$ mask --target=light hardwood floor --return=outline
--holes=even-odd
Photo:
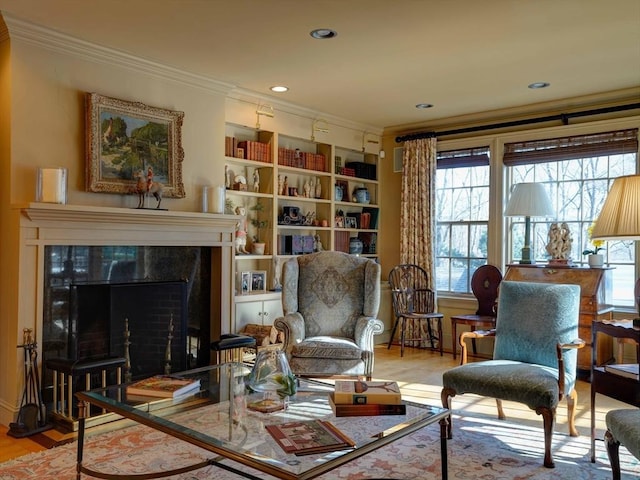
[[[438,352],[413,348],[405,348],[405,355],[401,359],[399,347],[393,346],[388,351],[386,345],[377,345],[376,349],[375,364],[375,379],[395,380],[400,384],[404,399],[440,406],[441,377],[444,371],[458,364],[447,352],[441,358]],[[29,438],[17,439],[6,435],[7,426],[0,426],[0,463],[45,448]],[[461,412],[497,416],[496,408],[494,400],[472,395],[462,395],[453,398],[453,410]],[[588,382],[578,381],[578,403],[576,415],[576,425],[581,435],[588,436],[590,431],[590,397]],[[523,405],[511,402],[503,402],[507,419],[536,427],[542,428],[542,418]],[[604,415],[610,408],[629,408],[629,405],[614,400],[599,394],[596,399],[596,412],[598,435],[601,439],[604,431]],[[566,432],[566,401],[558,408],[556,430]],[[49,436],[62,438],[66,435],[53,431]]]

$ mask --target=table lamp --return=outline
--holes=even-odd
[[[616,178],[607,196],[603,207],[595,223],[592,233],[592,239],[609,240],[640,240],[640,175],[630,175]],[[640,293],[635,291],[636,302],[640,311]],[[633,320],[635,326],[640,326],[640,317]]]
[[[515,185],[504,213],[505,216],[521,217],[525,217],[525,236],[524,245],[522,249],[520,264],[532,264],[530,242],[530,217],[553,217],[555,213],[550,200],[543,185],[539,183],[520,183]]]

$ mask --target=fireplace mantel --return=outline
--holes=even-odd
[[[124,245],[145,246],[190,246],[211,247],[212,261],[215,265],[215,275],[212,267],[211,290],[211,334],[214,338],[222,333],[230,333],[234,314],[234,243],[236,226],[240,220],[240,216],[193,212],[119,208],[95,206],[30,203],[12,206],[13,224],[19,231],[15,269],[16,284],[12,289],[7,306],[8,317],[6,327],[8,346],[21,344],[23,329],[32,329],[38,346],[42,346],[42,332],[45,247],[52,245],[104,246]],[[15,420],[19,407],[23,386],[22,374],[18,374],[15,382],[5,386],[0,403],[0,422],[6,424]],[[15,353],[9,356],[6,366],[8,372],[20,372],[22,352],[15,348]]]
[[[85,223],[131,224],[172,228],[184,226],[195,227],[201,227],[218,231],[234,232],[236,225],[241,217],[233,215],[216,214],[148,209],[134,209],[92,206],[67,205],[40,203],[32,203],[20,209],[29,220],[36,222],[60,222],[76,224]]]

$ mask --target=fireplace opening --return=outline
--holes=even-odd
[[[189,361],[187,347],[187,326],[188,320],[187,305],[188,285],[187,281],[163,281],[115,284],[83,284],[71,286],[71,304],[70,359],[81,361],[92,361],[117,357],[127,357],[131,361],[127,369],[132,381],[157,374],[187,370]]]
[[[212,247],[169,246],[68,246],[51,245],[45,247],[42,347],[43,366],[51,359],[88,360],[124,356],[125,320],[128,320],[132,379],[163,372],[171,320],[173,324],[170,352],[172,372],[208,365],[210,360],[209,343],[210,334],[212,269],[221,268],[212,264]],[[42,387],[45,404],[53,400],[53,372],[44,368]]]

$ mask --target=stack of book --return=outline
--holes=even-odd
[[[336,380],[334,392],[330,396],[330,404],[336,416],[404,415],[406,414],[406,405],[402,402],[401,393],[397,382],[387,381],[360,381]]]

